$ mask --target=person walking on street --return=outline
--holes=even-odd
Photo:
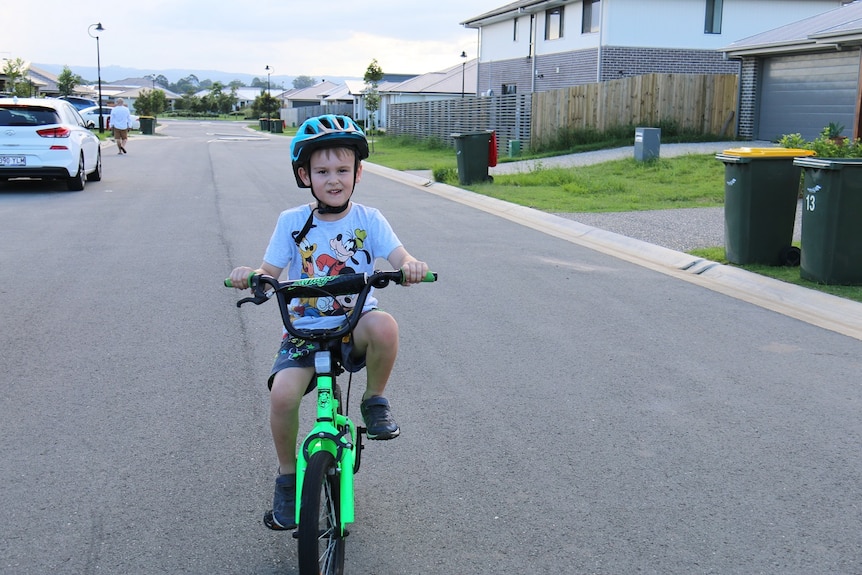
[[[122,98],[118,98],[114,107],[112,108],[110,116],[110,123],[118,149],[118,154],[123,154],[127,153],[126,148],[128,137],[128,132],[131,126],[131,115]]]

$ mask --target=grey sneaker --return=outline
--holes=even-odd
[[[273,509],[265,513],[263,521],[266,526],[273,530],[291,530],[297,527],[295,520],[296,492],[296,474],[290,474],[286,475],[279,475],[276,479],[273,500]]]
[[[381,396],[373,396],[361,402],[360,409],[367,430],[366,434],[369,439],[376,440],[386,440],[395,438],[400,434],[400,430],[397,424],[392,417],[389,403],[387,399]]]

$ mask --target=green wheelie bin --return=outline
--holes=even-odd
[[[459,184],[468,185],[473,183],[489,181],[489,147],[491,142],[492,132],[484,131],[480,132],[451,134],[455,141]]]
[[[792,244],[799,192],[801,168],[794,165],[794,158],[813,155],[813,151],[801,149],[777,148],[753,148],[744,147],[725,150],[715,157],[725,164],[725,241],[726,257],[729,262],[735,264],[799,265],[800,253]]]
[[[800,273],[802,278],[824,284],[843,285],[862,285],[862,201],[862,159],[814,158],[799,158],[793,162],[804,170],[804,188],[802,222],[802,249]]]
[[[140,124],[140,129],[142,134],[147,135],[154,135],[155,131],[156,119],[151,116],[142,116],[139,118]]]

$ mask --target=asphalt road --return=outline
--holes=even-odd
[[[389,288],[379,296],[402,326],[402,348],[388,394],[403,432],[395,442],[368,443],[357,480],[357,520],[347,544],[350,574],[785,574],[862,573],[861,341],[769,310],[397,181],[366,171],[355,199],[383,208],[407,248],[441,275],[438,284]],[[106,149],[103,181],[71,194],[61,184],[25,182],[0,187],[0,302],[2,306],[0,430],[0,573],[295,574],[294,540],[260,525],[271,494],[275,463],[268,431],[265,378],[280,334],[275,306],[237,309],[222,280],[235,264],[258,265],[278,212],[310,197],[294,186],[284,137],[257,137],[240,127],[194,122],[166,122],[160,136],[132,138],[125,157]],[[350,408],[358,413],[361,375]]]

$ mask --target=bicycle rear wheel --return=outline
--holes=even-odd
[[[299,525],[297,530],[299,571],[301,575],[342,575],[344,568],[345,540],[340,531],[340,479],[333,456],[330,452],[320,451],[312,455],[305,473],[301,496]]]

